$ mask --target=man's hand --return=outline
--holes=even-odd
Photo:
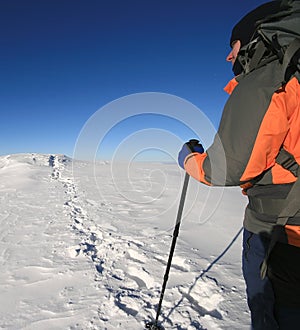
[[[200,154],[204,152],[204,148],[203,147],[199,142],[198,140],[193,139],[184,144],[178,155],[178,163],[184,170],[184,161],[189,154],[192,153],[197,152],[195,153],[200,153]]]

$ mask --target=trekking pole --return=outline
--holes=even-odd
[[[159,318],[165,291],[168,279],[171,266],[172,260],[174,253],[177,239],[179,232],[181,221],[187,190],[189,179],[190,177],[188,173],[185,173],[184,183],[183,186],[179,206],[176,221],[173,233],[173,237],[168,260],[165,273],[161,292],[155,320],[146,324],[146,329],[155,330],[164,330],[163,326],[158,322],[158,318]],[[189,146],[193,151],[193,145],[195,145],[200,141],[196,140],[189,140]]]

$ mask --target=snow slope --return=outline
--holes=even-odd
[[[95,164],[72,160],[62,155],[18,154],[0,157],[0,282],[0,329],[7,329],[127,329],[136,330],[145,328],[145,322],[155,317],[173,232],[184,174],[176,164],[114,163],[99,162]],[[243,210],[246,202],[238,189],[207,188],[190,179],[182,223],[160,316],[165,329],[249,329],[249,317],[241,272],[241,235],[237,235],[242,227]]]

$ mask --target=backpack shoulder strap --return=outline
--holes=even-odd
[[[281,148],[276,158],[276,163],[280,165],[285,169],[290,171],[295,177],[297,176],[297,172],[299,167],[299,165],[296,161],[293,155],[287,151],[283,148]]]
[[[290,171],[297,178],[285,200],[284,206],[279,215],[276,225],[285,226],[289,218],[294,216],[300,209],[300,182],[299,178],[300,174],[300,166],[296,161],[293,155],[291,154],[282,147],[276,159],[276,163],[280,164],[284,168]]]

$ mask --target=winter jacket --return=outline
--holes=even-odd
[[[208,185],[223,186],[241,186],[247,193],[249,201],[245,214],[244,227],[255,234],[261,233],[270,234],[280,211],[280,207],[296,179],[294,175],[276,162],[276,158],[282,147],[292,155],[300,165],[300,90],[299,77],[296,73],[284,86],[279,61],[274,61],[247,74],[235,78],[224,88],[230,95],[224,109],[219,128],[212,145],[202,154],[194,153],[187,156],[185,160],[185,169],[194,178]],[[285,227],[285,241],[293,245],[300,246],[300,213],[288,221]],[[268,208],[263,207],[266,200]]]

